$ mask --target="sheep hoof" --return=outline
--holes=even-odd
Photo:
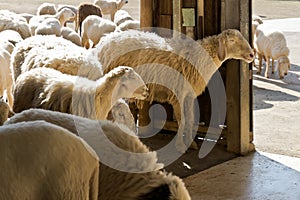
[[[256,74],[260,74],[260,71],[257,71]]]
[[[189,148],[191,149],[198,150],[198,146],[196,142],[194,141],[193,141],[190,146]]]

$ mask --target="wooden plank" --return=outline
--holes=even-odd
[[[141,0],[140,5],[140,24],[141,28],[144,27],[153,27],[153,0]]]
[[[178,33],[181,33],[182,31],[182,16],[181,12],[182,4],[182,0],[173,0],[173,30]]]
[[[173,13],[173,4],[172,0],[165,0],[161,1],[162,0],[158,1],[159,7],[159,14],[162,15],[172,15]]]

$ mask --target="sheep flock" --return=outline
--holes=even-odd
[[[150,149],[140,140],[137,121],[130,106],[134,103],[137,109],[141,109],[146,101],[151,102],[168,103],[172,105],[179,128],[174,147],[176,153],[184,154],[189,147],[198,148],[193,139],[194,101],[205,89],[212,76],[227,59],[238,59],[250,63],[254,58],[254,52],[248,42],[238,30],[230,29],[197,41],[180,38],[164,38],[155,33],[146,31],[140,29],[140,22],[123,9],[129,0],[96,0],[92,2],[83,2],[78,5],[57,4],[45,2],[38,7],[35,13],[17,13],[7,10],[0,10],[0,167],[0,199],[62,199],[66,200],[81,199],[133,200],[146,199],[191,200],[182,178],[165,171],[164,166],[159,159],[158,152]],[[269,55],[257,45],[256,52],[261,58],[278,60],[280,66],[280,76],[287,73],[289,66],[288,51],[284,54]],[[167,72],[169,77],[169,88],[160,85]],[[171,70],[176,71],[175,75],[165,70],[164,66]],[[182,78],[190,83],[182,82]]]

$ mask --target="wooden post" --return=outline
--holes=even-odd
[[[227,126],[228,130],[227,141],[227,151],[243,155],[244,155],[253,150],[253,148],[250,139],[251,115],[252,109],[250,104],[252,96],[250,97],[251,83],[249,79],[250,75],[249,64],[242,61],[231,60],[231,61],[226,62],[226,76],[227,108]],[[226,0],[223,10],[222,17],[225,17],[224,23],[225,29],[230,28],[234,28],[239,29],[244,36],[250,40],[249,31],[249,6],[252,1],[246,0]]]
[[[146,27],[153,27],[153,0],[141,0],[140,5],[140,14],[141,12],[140,20],[140,24],[141,28]]]

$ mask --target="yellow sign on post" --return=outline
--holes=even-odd
[[[183,24],[183,26],[187,27],[191,27],[195,26],[196,22],[195,24],[195,9],[193,8],[182,8]]]

